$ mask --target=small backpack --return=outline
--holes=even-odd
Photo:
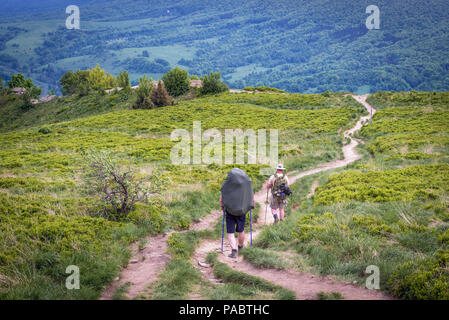
[[[275,180],[272,187],[272,194],[275,198],[283,200],[286,199],[287,196],[291,194],[290,188],[287,185],[287,181],[284,173],[282,176],[276,176]]]

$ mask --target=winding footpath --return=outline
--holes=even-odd
[[[146,237],[147,245],[139,250],[137,242],[132,245],[133,256],[128,264],[121,272],[120,277],[115,279],[102,293],[100,300],[109,300],[113,299],[114,294],[119,287],[129,283],[129,289],[123,294],[126,298],[131,299],[135,298],[142,293],[146,294],[150,293],[149,285],[158,280],[158,275],[165,267],[171,258],[167,251],[167,239],[173,232],[162,235]],[[213,212],[197,222],[193,223],[189,230],[194,230],[198,231],[212,228],[215,221],[220,212]]]
[[[228,258],[227,254],[230,250],[229,246],[225,246],[225,254],[219,255],[219,260],[242,272],[262,278],[293,291],[298,299],[317,299],[317,292],[340,292],[347,299],[353,300],[364,299],[372,300],[392,298],[381,291],[370,290],[341,281],[335,281],[329,276],[325,277],[304,273],[300,273],[294,270],[281,270],[266,268],[258,268],[242,258],[234,259]],[[119,286],[130,283],[129,290],[124,294],[128,298],[134,298],[140,293],[148,293],[148,286],[158,279],[159,274],[170,260],[170,256],[167,252],[167,246],[166,241],[171,233],[146,238],[148,245],[139,251],[135,243],[133,247],[134,255],[129,265],[122,270],[120,277],[106,288],[100,299],[112,299],[114,293]],[[368,95],[356,96],[351,96],[364,106],[370,114],[359,119],[354,127],[344,132],[343,136],[351,141],[342,148],[344,159],[318,165],[316,168],[297,174],[293,172],[289,173],[290,184],[306,176],[345,166],[360,159],[361,155],[356,152],[356,147],[361,142],[352,137],[353,133],[360,129],[366,121],[370,120],[376,110],[366,102]],[[190,261],[200,270],[204,280],[215,283],[221,283],[214,277],[212,268],[204,262],[209,252],[220,250],[220,244],[216,241],[205,240],[200,243]],[[264,219],[265,211],[265,202],[267,191],[265,182],[263,188],[255,194],[255,199],[260,205],[260,212],[258,221],[254,225],[253,240],[257,238],[262,226],[273,223],[273,216],[269,213]],[[190,230],[200,230],[211,229],[221,212],[212,212],[201,220],[193,224]],[[312,196],[317,185],[315,181],[308,196]],[[191,297],[197,299],[202,297]]]
[[[260,268],[253,265],[241,257],[237,259],[231,259],[227,255],[230,251],[230,247],[226,247],[225,253],[219,256],[219,261],[227,264],[236,270],[255,276],[259,277],[293,291],[298,299],[317,299],[318,292],[338,292],[342,294],[344,299],[353,300],[382,300],[393,299],[388,295],[380,291],[371,290],[346,282],[333,280],[331,276],[324,277],[306,273],[300,273],[292,269],[280,270],[269,268]],[[364,123],[369,120],[376,110],[366,102],[368,95],[354,96],[352,97],[364,105],[370,114],[359,119],[356,125],[342,134],[351,141],[342,148],[344,156],[344,160],[337,160],[319,165],[315,168],[298,174],[294,172],[289,173],[290,184],[303,177],[345,166],[354,162],[360,159],[361,155],[356,152],[356,148],[359,143],[358,140],[352,137],[353,133],[361,129]],[[212,251],[219,251],[217,241],[203,241],[197,249],[194,255],[194,259],[200,267],[204,280],[214,281],[212,268],[201,267],[208,253]],[[274,222],[272,214],[268,213],[265,220],[265,203],[267,191],[265,182],[263,188],[255,194],[255,199],[260,205],[260,212],[258,221],[254,225],[253,240],[257,238],[261,227],[266,224],[271,224]],[[311,192],[308,196],[312,196],[318,183],[314,183]],[[245,245],[249,245],[249,240],[247,236]]]

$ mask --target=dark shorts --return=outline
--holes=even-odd
[[[226,227],[227,233],[243,232],[244,231],[246,215],[238,216],[234,216],[230,214],[226,213]]]

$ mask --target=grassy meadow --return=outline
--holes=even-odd
[[[225,284],[218,285],[204,280],[189,260],[201,239],[219,239],[221,230],[219,216],[213,230],[185,232],[193,222],[219,208],[218,201],[220,186],[232,165],[173,165],[170,161],[170,151],[175,142],[170,140],[171,131],[180,127],[191,132],[193,121],[201,120],[203,131],[210,128],[279,129],[279,158],[289,170],[302,171],[331,160],[341,158],[342,130],[349,127],[366,111],[349,97],[334,93],[315,95],[261,93],[255,94],[222,94],[178,102],[173,106],[147,110],[132,110],[135,94],[117,92],[106,95],[72,96],[37,105],[27,112],[21,111],[18,98],[1,96],[0,114],[3,119],[0,140],[0,299],[96,299],[104,288],[130,260],[129,244],[149,236],[175,230],[167,242],[171,258],[148,294],[142,293],[137,299],[188,299],[193,293],[207,299],[293,299],[293,293],[261,279],[237,272],[217,261],[215,254],[208,257],[215,276]],[[246,248],[241,252],[245,259],[257,266],[329,275],[365,286],[366,266],[375,265],[380,268],[380,288],[396,297],[406,299],[447,299],[449,276],[447,271],[449,251],[448,172],[448,97],[446,93],[398,92],[378,92],[368,99],[378,111],[371,124],[367,124],[356,136],[365,142],[357,148],[363,156],[361,160],[346,167],[305,177],[294,184],[286,221],[264,227],[253,248]],[[125,217],[106,218],[102,216],[97,194],[92,193],[85,179],[86,161],[83,154],[92,150],[109,152],[123,166],[131,160],[140,177],[157,177],[164,185],[148,204],[139,204]],[[81,267],[81,290],[65,289],[65,267],[73,264]],[[243,165],[257,189],[266,178],[259,173],[260,165]],[[322,293],[317,299],[341,299],[341,293]],[[128,287],[122,285],[115,294],[115,298],[122,299]],[[314,196],[307,198],[312,184],[318,180],[319,185]]]
[[[346,106],[343,94],[333,94],[329,96],[288,94],[282,96],[277,112],[271,106],[272,94],[261,94],[256,101],[247,98],[238,102],[231,93],[180,102],[173,106],[149,110],[132,110],[135,93],[116,92],[106,95],[91,95],[83,97],[62,97],[47,103],[40,103],[26,113],[20,109],[20,100],[12,96],[0,96],[0,115],[2,119],[0,161],[0,299],[96,299],[106,284],[113,280],[130,259],[129,244],[149,235],[154,235],[172,230],[179,231],[188,229],[191,223],[219,208],[218,200],[220,185],[233,165],[191,165],[176,166],[170,163],[170,150],[175,143],[169,139],[171,131],[180,127],[191,131],[193,121],[201,120],[203,130],[210,128],[279,129],[279,148],[282,161],[291,168],[306,168],[340,157],[340,148],[343,142],[338,130],[349,125],[363,113],[363,106],[351,103]],[[140,177],[156,177],[164,185],[159,194],[153,196],[149,204],[139,204],[126,217],[104,218],[98,200],[99,196],[90,190],[85,178],[87,165],[84,154],[90,151],[107,151],[115,160],[124,165],[131,161]],[[198,277],[197,272],[186,259],[193,251],[185,254],[173,253],[173,258],[161,275],[160,282],[150,298],[181,298],[186,296]],[[65,285],[65,267],[72,264],[80,266],[81,290],[66,290]],[[230,283],[227,289],[208,288],[207,298],[237,297],[236,292],[246,292],[238,284]],[[243,169],[252,177],[257,189],[266,178],[259,173],[260,165],[242,165]],[[258,285],[254,288],[255,296],[289,296],[274,288]],[[175,248],[181,243],[195,244],[194,238],[217,236],[206,232],[170,242]],[[120,297],[127,288],[121,288],[116,296]],[[182,284],[172,281],[178,276]],[[186,272],[193,277],[181,276]]]
[[[303,179],[295,188],[294,201],[300,201],[299,209],[291,211],[285,223],[267,227],[259,237],[253,255],[247,254],[249,260],[261,265],[272,255],[272,250],[294,252],[293,265],[299,270],[335,276],[344,280],[355,281],[364,287],[366,275],[366,266],[375,265],[380,268],[380,287],[394,296],[405,299],[448,299],[449,285],[448,263],[449,251],[449,211],[448,193],[449,177],[448,146],[447,142],[449,122],[447,115],[449,103],[447,93],[402,92],[398,93],[377,92],[368,99],[378,111],[374,116],[373,123],[365,126],[357,136],[366,142],[358,149],[364,156],[362,160],[342,169]],[[321,182],[312,199],[303,199],[315,179]]]

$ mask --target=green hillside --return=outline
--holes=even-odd
[[[284,225],[277,225],[266,229],[258,240],[258,246],[272,250],[294,250],[298,256],[298,266],[302,271],[312,270],[321,274],[333,274],[345,279],[363,284],[366,278],[365,269],[368,265],[377,265],[380,270],[381,288],[400,298],[409,299],[448,299],[449,275],[447,271],[448,259],[449,206],[448,197],[449,150],[447,129],[449,125],[447,93],[403,92],[396,93],[378,92],[368,98],[379,111],[374,116],[373,123],[365,126],[358,136],[367,141],[361,150],[365,154],[364,159],[335,174],[326,174],[315,176],[321,182],[311,200],[303,201],[297,210],[293,210]],[[296,192],[301,192],[302,196],[309,191],[302,186],[296,186]],[[308,177],[309,186],[313,179]],[[298,202],[302,198],[295,196]]]
[[[201,120],[203,130],[214,127],[222,132],[228,128],[279,129],[280,161],[290,170],[303,171],[342,157],[341,148],[345,143],[340,130],[350,128],[367,111],[351,97],[336,93],[312,94],[240,94],[224,93],[178,102],[172,106],[145,110],[134,110],[135,91],[97,95],[62,97],[47,103],[40,103],[25,113],[20,107],[20,99],[11,95],[0,97],[1,136],[0,143],[0,299],[96,299],[107,284],[119,274],[120,268],[127,265],[131,256],[129,246],[135,241],[143,246],[143,237],[174,231],[167,244],[171,260],[163,270],[150,296],[139,296],[148,299],[186,299],[195,290],[208,299],[292,299],[292,292],[264,280],[233,270],[210,255],[208,261],[225,284],[221,286],[201,282],[198,270],[189,261],[200,239],[216,239],[221,224],[214,230],[180,232],[219,207],[218,201],[221,183],[233,165],[172,165],[169,156],[175,142],[170,140],[171,131],[181,128],[191,131],[193,121]],[[382,290],[400,298],[411,299],[448,299],[449,175],[447,93],[402,92],[398,93],[380,92],[368,98],[378,110],[371,124],[367,124],[355,135],[366,142],[357,149],[363,156],[361,160],[345,167],[306,177],[294,184],[286,221],[264,227],[253,249],[247,248],[241,254],[254,265],[327,275],[364,284],[366,266],[375,265],[380,268]],[[89,187],[87,154],[103,151],[123,168],[131,161],[138,178],[146,179],[144,185],[158,189],[147,204],[138,203],[128,215],[106,214],[100,203],[101,194]],[[66,290],[66,265],[79,265],[82,274],[80,290]],[[260,165],[240,165],[253,179],[257,190],[266,178],[259,173]],[[314,181],[320,184],[314,196],[306,198]]]
[[[159,0],[150,2],[146,0],[80,1],[79,5],[81,13],[81,30],[68,30],[65,25],[67,1],[31,0],[25,2],[3,1],[0,5],[0,73],[4,79],[19,72],[29,75],[42,86],[58,87],[57,80],[69,69],[73,70],[91,68],[99,63],[116,76],[123,69],[130,71],[133,82],[145,73],[157,79],[171,68],[178,66],[188,69],[191,74],[203,74],[220,69],[226,82],[233,88],[242,88],[246,86],[274,86],[291,92],[318,93],[327,91],[375,92],[379,90],[399,90],[447,91],[449,87],[447,75],[449,69],[448,50],[448,2],[444,0],[433,0],[431,4],[417,0],[379,0],[375,2],[364,0],[331,1],[327,0],[278,0],[274,3],[266,0],[230,1]],[[380,11],[380,30],[368,30],[366,26],[367,15],[366,10],[369,5],[377,5]]]
[[[218,187],[231,166],[172,166],[169,161],[169,151],[174,144],[169,137],[174,128],[190,129],[194,120],[201,120],[203,128],[279,128],[282,159],[292,167],[305,168],[340,156],[338,146],[343,143],[336,129],[343,127],[361,114],[363,108],[355,104],[343,105],[343,96],[338,94],[327,97],[294,95],[282,96],[282,103],[290,104],[288,109],[277,112],[269,108],[253,104],[249,101],[232,102],[231,93],[178,103],[174,106],[148,110],[130,110],[129,105],[134,103],[134,94],[113,93],[105,96],[65,97],[37,105],[26,113],[20,109],[20,99],[3,95],[0,110],[3,125],[0,139],[1,239],[0,270],[5,280],[1,282],[1,297],[9,299],[26,298],[46,299],[57,298],[77,298],[90,299],[98,297],[102,287],[116,276],[120,266],[126,264],[129,258],[128,245],[148,234],[155,234],[170,230],[187,229],[191,223],[217,208]],[[99,194],[90,194],[83,179],[87,164],[81,153],[91,150],[112,152],[119,162],[133,161],[139,175],[144,177],[153,172],[165,184],[162,192],[147,205],[138,205],[128,216],[110,221],[101,216],[101,209],[97,202]],[[64,286],[66,264],[78,264],[84,274],[81,290],[67,291]],[[265,179],[259,173],[259,165],[244,165],[258,186]],[[310,110],[310,104],[320,106],[315,110]],[[310,102],[305,105],[301,104],[305,100]]]

